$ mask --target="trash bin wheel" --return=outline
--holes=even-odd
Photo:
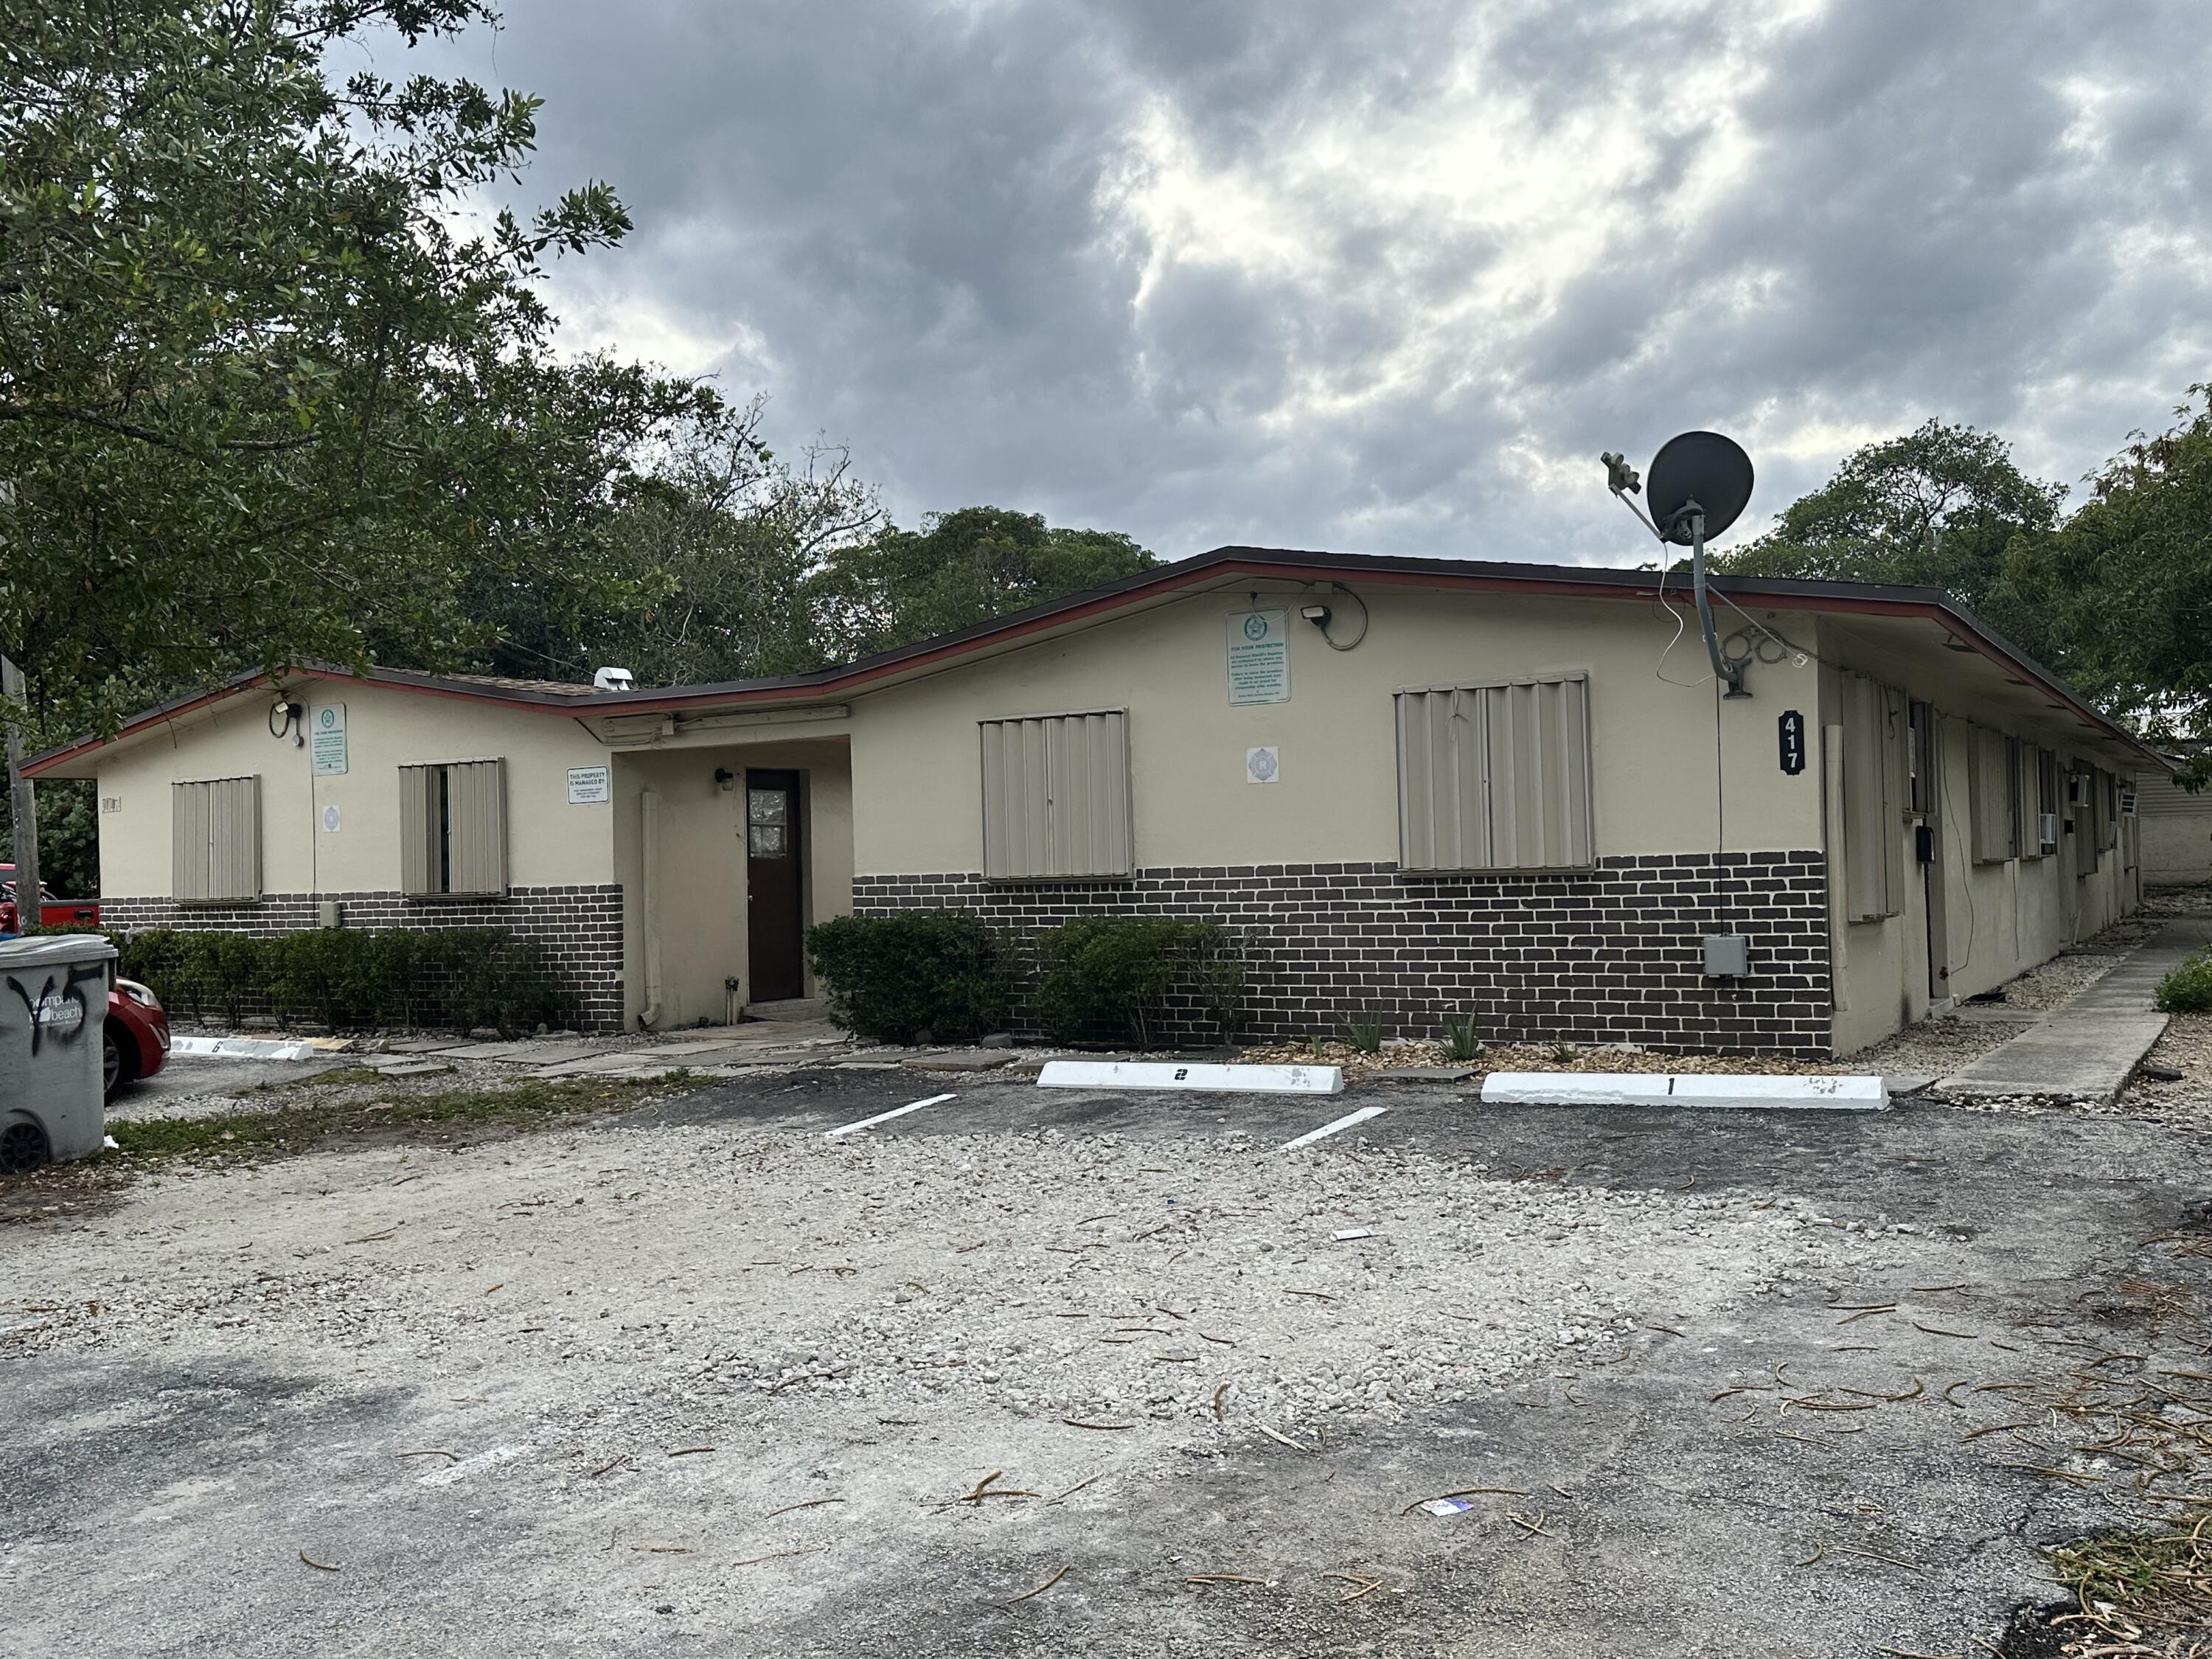
[[[49,1161],[51,1149],[44,1129],[33,1121],[16,1121],[0,1131],[0,1174],[26,1173],[39,1169]]]

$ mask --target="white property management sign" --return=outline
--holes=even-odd
[[[349,770],[345,704],[326,704],[310,710],[310,750],[313,775],[344,775]]]
[[[567,774],[568,801],[573,805],[606,803],[611,799],[610,773],[606,766],[568,769]]]
[[[1225,622],[1229,702],[1233,706],[1283,703],[1291,700],[1287,651],[1286,610],[1256,611],[1227,615]]]

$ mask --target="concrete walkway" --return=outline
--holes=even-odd
[[[1955,1097],[2051,1098],[2105,1103],[2113,1102],[2136,1066],[2162,1033],[2169,1018],[2152,1006],[2156,986],[2166,972],[2212,940],[2212,922],[2197,919],[2176,920],[2125,960],[2069,1001],[1996,1048],[1936,1083],[1934,1093]]]

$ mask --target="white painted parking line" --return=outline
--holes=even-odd
[[[942,1093],[897,1107],[863,1120],[825,1132],[825,1138],[836,1138],[864,1130],[931,1105],[955,1098],[954,1093]]]
[[[1284,1144],[1279,1150],[1285,1152],[1297,1150],[1382,1115],[1388,1109],[1379,1106],[1371,1106],[1360,1109]]]

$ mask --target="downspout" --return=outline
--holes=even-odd
[[[653,790],[644,790],[640,796],[641,872],[640,890],[641,944],[644,957],[646,1002],[638,1013],[640,1028],[652,1030],[663,1017],[663,988],[660,928],[657,906],[658,822],[659,796]]]
[[[1847,908],[1847,850],[1844,841],[1843,750],[1844,729],[1839,725],[1823,726],[1823,772],[1827,868],[1828,926],[1832,1008],[1839,1014],[1849,1008],[1845,990]]]

